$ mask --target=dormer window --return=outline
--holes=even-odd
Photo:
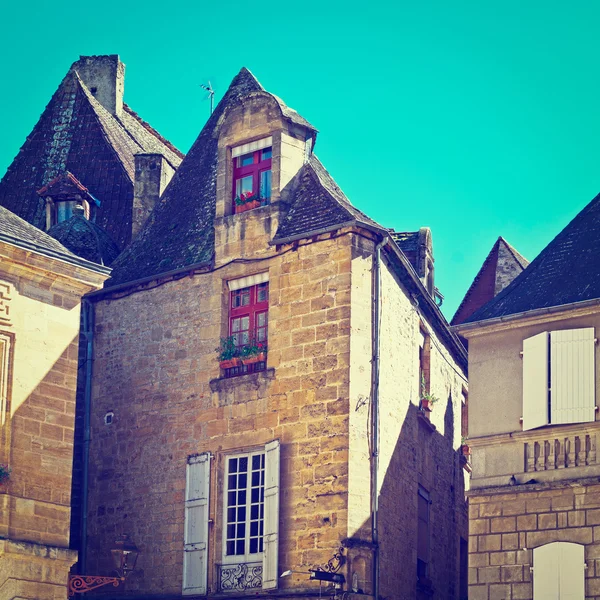
[[[270,137],[236,147],[232,150],[233,168],[232,213],[238,213],[269,204],[271,197],[272,138]]]
[[[91,206],[99,206],[99,202],[89,192],[70,172],[66,171],[55,178],[44,187],[37,191],[38,195],[45,201],[46,209],[46,229],[48,230],[53,226],[68,220],[75,216],[83,216],[90,221],[91,215]]]

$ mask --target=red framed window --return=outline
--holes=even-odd
[[[271,193],[271,178],[272,148],[268,147],[235,157],[233,161],[233,188],[232,192],[233,206],[233,212],[237,213],[270,203]]]
[[[266,344],[268,336],[268,301],[269,285],[267,281],[253,286],[231,291],[230,300],[230,316],[229,332],[233,339],[236,347],[241,348],[248,345],[252,342]]]

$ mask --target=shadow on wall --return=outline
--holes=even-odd
[[[380,570],[380,595],[385,598],[407,598],[416,596],[417,600],[434,597],[462,600],[460,576],[460,555],[461,539],[466,540],[468,536],[468,519],[464,475],[458,451],[453,449],[454,429],[454,408],[451,395],[446,402],[443,434],[435,429],[420,409],[411,403],[401,428],[389,466],[382,482],[379,503]],[[421,576],[419,583],[417,576],[418,562]],[[442,410],[441,401],[433,410]],[[462,585],[462,591],[466,593],[466,580]]]
[[[8,407],[8,417],[4,425],[2,453],[11,468],[10,478],[4,489],[7,497],[11,497],[10,506],[0,512],[1,537],[7,536],[12,539],[53,545],[67,548],[69,543],[69,524],[77,357],[77,338],[71,340],[52,364],[45,367],[45,375],[35,383],[29,382],[32,390],[18,406]],[[17,334],[15,341],[15,360],[19,360],[18,343],[22,342]]]

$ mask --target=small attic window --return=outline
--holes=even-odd
[[[271,197],[272,137],[263,139],[236,147],[232,149],[233,170],[232,213],[239,213],[269,204]]]

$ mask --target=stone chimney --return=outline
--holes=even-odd
[[[124,81],[125,65],[120,60],[118,55],[100,55],[98,56],[83,56],[74,64],[74,68],[85,85],[100,104],[114,116],[121,117],[123,108]]]
[[[162,154],[135,154],[135,172],[132,227],[132,239],[140,231],[172,177],[175,171]]]

